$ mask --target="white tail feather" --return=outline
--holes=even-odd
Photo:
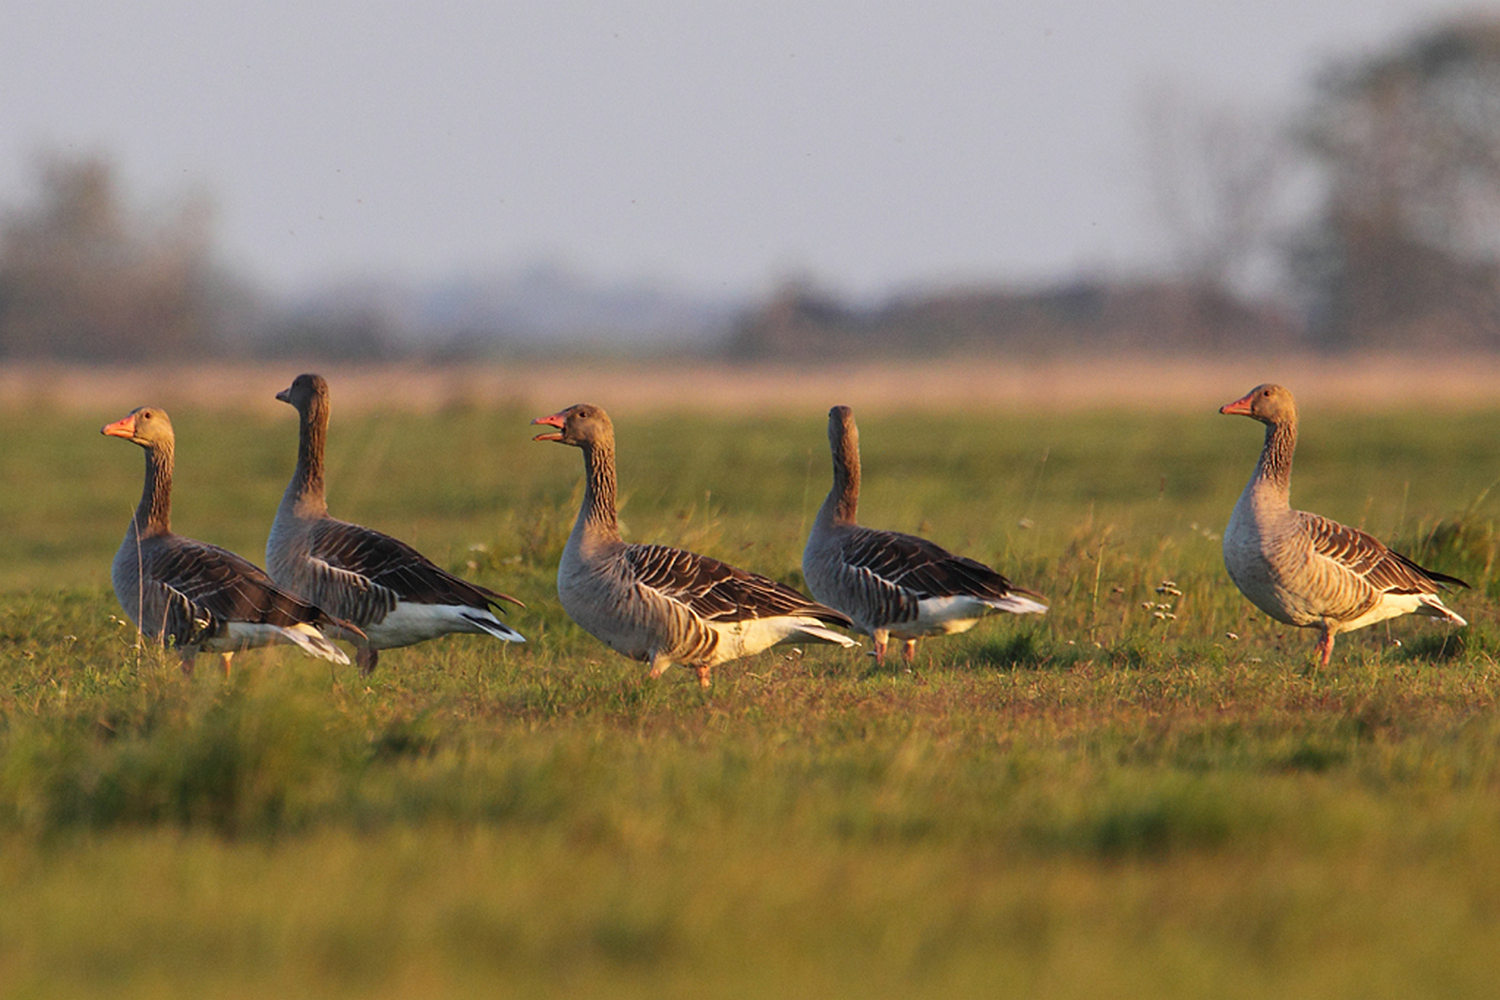
[[[797,638],[805,636],[808,641],[813,641],[840,645],[846,648],[854,647],[858,645],[857,641],[843,634],[819,625],[805,624],[799,626]]]
[[[1420,614],[1443,619],[1460,626],[1467,626],[1467,621],[1447,606],[1435,595],[1422,595],[1416,611]]]
[[[996,600],[991,600],[984,602],[991,607],[1008,612],[1020,614],[1029,613],[1045,613],[1049,610],[1047,606],[1029,598],[1014,594],[1010,594],[1003,598]]]
[[[494,637],[507,641],[516,642],[526,642],[524,636],[514,629],[492,616],[485,617],[475,613],[465,613],[463,617]]]
[[[329,640],[314,626],[304,623],[299,623],[281,629],[289,641],[297,645],[307,653],[316,657],[347,665],[349,661],[347,655]]]

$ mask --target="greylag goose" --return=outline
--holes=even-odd
[[[263,570],[225,549],[172,533],[169,514],[176,438],[168,415],[159,408],[143,407],[101,429],[101,434],[123,438],[141,446],[145,452],[144,492],[112,564],[112,584],[123,610],[143,635],[172,646],[180,653],[183,672],[191,674],[195,656],[202,650],[220,652],[226,675],[234,651],[276,643],[292,643],[314,656],[347,665],[348,659],[319,629],[343,626],[318,607],[278,588]]]
[[[846,615],[810,600],[787,586],[711,558],[667,546],[623,543],[618,527],[614,434],[611,420],[601,407],[581,404],[531,422],[558,429],[533,438],[579,447],[584,454],[585,492],[578,516],[562,554],[558,572],[558,594],[563,608],[576,623],[622,655],[650,664],[649,677],[657,678],[674,662],[694,669],[701,687],[710,687],[712,667],[782,643],[808,641],[853,646],[855,642],[825,625],[852,626]]]
[[[1315,647],[1323,666],[1329,663],[1336,634],[1410,612],[1440,618],[1460,626],[1467,622],[1444,604],[1437,593],[1443,585],[1470,586],[1462,580],[1421,567],[1368,534],[1313,513],[1293,510],[1289,502],[1289,481],[1297,434],[1297,412],[1292,392],[1276,384],[1263,384],[1218,411],[1223,414],[1247,416],[1266,424],[1265,442],[1254,472],[1234,508],[1222,539],[1225,566],[1237,587],[1254,605],[1283,624],[1317,629],[1321,635]]]
[[[317,374],[302,374],[275,397],[295,407],[301,420],[297,464],[276,513],[266,547],[267,569],[277,583],[360,627],[363,636],[349,636],[356,646],[356,663],[364,676],[375,670],[380,649],[400,647],[454,633],[486,634],[505,641],[524,642],[524,637],[493,614],[502,600],[524,607],[520,600],[462,579],[442,569],[407,544],[378,531],[330,517],[326,503],[324,449],[330,413],[330,396],[327,381]]]
[[[965,632],[984,616],[999,612],[1044,613],[1048,610],[1040,594],[1012,585],[1004,576],[976,560],[957,556],[928,540],[908,534],[862,527],[856,522],[861,473],[858,431],[851,408],[837,405],[829,411],[828,431],[833,463],[833,484],[815,519],[804,550],[802,566],[807,585],[816,599],[845,613],[872,637],[876,662],[882,664],[891,636],[903,640],[903,662],[913,664],[918,637]]]

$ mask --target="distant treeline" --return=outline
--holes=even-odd
[[[806,283],[788,283],[762,303],[707,302],[653,288],[593,286],[544,269],[526,279],[403,290],[399,277],[325,292],[298,306],[272,300],[220,263],[213,251],[209,206],[197,196],[165,214],[130,211],[108,161],[99,157],[42,157],[34,196],[18,206],[0,202],[0,357],[136,361],[160,357],[319,355],[338,358],[455,357],[548,350],[675,351],[749,358],[908,355],[973,351],[1227,351],[1290,347],[1315,350],[1500,351],[1500,80],[1500,16],[1475,14],[1414,34],[1388,50],[1326,67],[1297,115],[1271,124],[1177,97],[1157,102],[1146,122],[1154,198],[1175,262],[1150,279],[1100,277],[1020,290],[997,285],[933,290],[876,304],[844,302]]]
[[[1224,352],[1299,346],[1305,334],[1285,311],[1244,303],[1217,289],[1196,289],[1173,282],[1109,283],[1100,281],[1034,291],[970,288],[899,299],[872,308],[846,305],[799,285],[787,285],[762,307],[744,317],[733,332],[726,348],[730,356],[744,359],[942,355],[1011,351],[1032,354],[1087,350],[1110,352],[1157,351],[1171,349]]]

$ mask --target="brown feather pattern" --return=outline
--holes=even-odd
[[[498,606],[501,600],[519,604],[516,599],[462,579],[438,567],[407,543],[369,528],[325,517],[316,523],[310,534],[310,552],[338,575],[338,587],[328,586],[327,591],[344,590],[343,599],[352,602],[349,616],[357,620],[377,620],[394,609],[398,600],[421,604],[460,604],[479,609]]]
[[[223,548],[175,535],[146,538],[141,550],[142,588],[159,588],[164,604],[163,637],[181,648],[224,636],[229,622],[261,623],[286,627],[301,624],[320,626],[343,625],[319,607],[279,589],[263,571],[249,561]]]
[[[784,614],[803,615],[836,625],[848,627],[853,623],[843,614],[808,599],[794,589],[758,574],[753,574],[709,557],[666,546],[637,544],[625,547],[625,558],[639,583],[683,604],[695,614],[709,621],[738,622]]]
[[[328,383],[320,375],[305,372],[276,397],[299,411],[298,463],[277,512],[267,544],[267,565],[274,579],[365,628],[359,662],[366,672],[374,668],[380,649],[401,646],[455,632],[481,632],[519,642],[523,638],[491,613],[503,600],[524,607],[518,599],[465,580],[438,567],[409,544],[374,529],[330,517],[327,506],[324,455],[331,405]]]
[[[265,572],[244,558],[221,547],[180,536],[171,531],[170,514],[176,438],[169,417],[160,409],[143,407],[102,430],[107,435],[126,438],[144,449],[146,462],[143,494],[112,567],[112,583],[122,607],[143,633],[191,654],[206,644],[229,637],[231,624],[264,625],[284,629],[305,625],[344,628],[358,635],[358,629],[277,586]],[[330,651],[342,657],[325,641],[318,656]],[[262,635],[257,641],[274,641]]]
[[[1362,530],[1290,506],[1290,476],[1298,434],[1297,408],[1291,391],[1268,382],[1220,408],[1220,413],[1250,417],[1266,425],[1265,439],[1256,468],[1234,508],[1222,538],[1225,566],[1237,587],[1253,603],[1277,621],[1320,631],[1316,652],[1323,665],[1329,663],[1336,634],[1404,614],[1418,614],[1464,625],[1464,619],[1440,600],[1439,591],[1447,586],[1469,586],[1462,579],[1426,569]]]
[[[1427,569],[1405,556],[1391,549],[1368,533],[1313,513],[1297,511],[1304,528],[1310,538],[1315,552],[1340,563],[1351,572],[1361,577],[1372,587],[1381,592],[1404,594],[1436,593],[1442,585],[1453,585],[1468,588],[1469,584],[1458,578]]]
[[[868,596],[880,606],[880,620],[897,623],[916,619],[919,600],[962,595],[997,600],[1016,593],[1041,600],[1039,594],[1014,586],[1002,574],[975,560],[956,555],[929,540],[903,533],[855,526],[842,537],[841,553],[846,564],[865,579]]]

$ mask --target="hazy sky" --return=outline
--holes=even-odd
[[[223,256],[274,289],[294,289],[335,277],[498,270],[546,256],[602,278],[658,278],[712,293],[757,291],[788,275],[806,275],[846,294],[973,278],[1016,281],[1137,268],[1161,255],[1142,176],[1141,96],[1153,81],[1266,110],[1294,107],[1326,60],[1368,52],[1458,7],[1420,0],[927,0],[903,3],[802,1],[581,3],[574,0],[174,2],[155,0],[7,0],[0,12],[0,205],[26,197],[38,149],[103,153],[114,160],[133,200],[160,204],[196,187],[212,196]]]

